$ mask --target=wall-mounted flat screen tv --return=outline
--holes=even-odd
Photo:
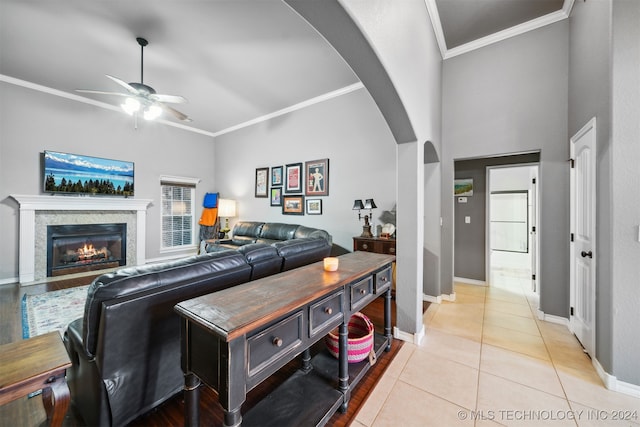
[[[44,192],[55,193],[73,193],[93,195],[134,196],[134,162],[116,160],[51,151],[44,151]]]

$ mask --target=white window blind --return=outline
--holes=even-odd
[[[180,248],[194,245],[195,227],[194,209],[195,185],[197,181],[183,178],[167,177],[161,179],[161,241],[162,249]]]

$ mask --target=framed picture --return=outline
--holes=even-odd
[[[283,184],[283,167],[281,166],[277,166],[275,167],[271,167],[271,185],[272,187],[277,186],[282,186]]]
[[[304,215],[304,196],[290,196],[284,195],[282,198],[282,214],[300,215]]]
[[[264,197],[264,198],[268,197],[268,182],[269,168],[257,168],[255,178],[255,197]]]
[[[271,189],[270,204],[272,206],[282,206],[282,188],[280,187],[272,187]]]
[[[302,163],[296,163],[292,164],[287,164],[285,171],[285,193],[302,193],[302,178],[303,174],[302,167]]]
[[[454,196],[473,196],[473,181],[472,177],[467,179],[454,179]]]
[[[311,199],[307,198],[306,201],[306,214],[311,215],[321,215],[322,213],[322,199]]]
[[[307,196],[328,196],[329,192],[329,159],[319,159],[321,160],[307,161],[306,164],[306,182],[305,187]]]

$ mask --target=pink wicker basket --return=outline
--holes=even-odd
[[[357,363],[367,358],[372,351],[374,340],[374,326],[368,317],[357,311],[350,319],[348,325],[348,363]],[[331,354],[338,359],[339,355],[339,343],[337,329],[327,335],[325,339],[326,346]],[[375,353],[373,353],[373,360],[375,360]]]

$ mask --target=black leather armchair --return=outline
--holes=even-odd
[[[71,323],[64,337],[64,342],[72,362],[72,367],[67,370],[67,378],[73,403],[89,426],[120,426],[128,423],[183,389],[184,379],[180,361],[180,319],[172,308],[179,302],[249,281],[252,270],[244,255],[233,250],[182,259],[170,262],[123,269],[97,277],[89,287],[84,317]]]

